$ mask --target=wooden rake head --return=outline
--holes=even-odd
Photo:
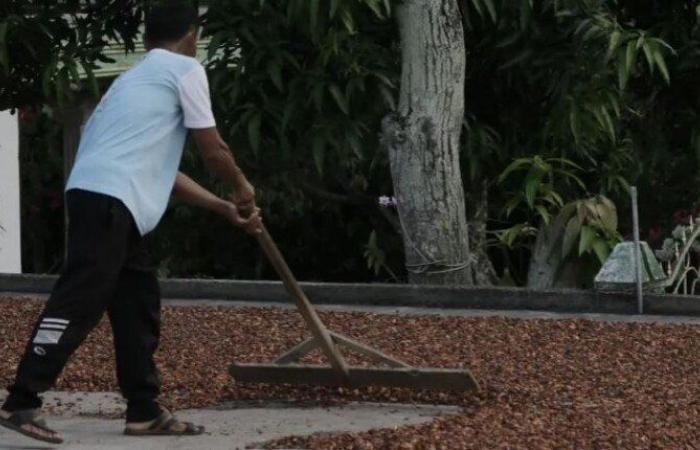
[[[302,290],[268,232],[263,225],[262,232],[257,237],[268,258],[280,276],[288,292],[294,300],[312,336],[281,355],[271,363],[254,363],[240,364],[235,362],[230,365],[229,372],[239,382],[254,382],[306,384],[356,387],[373,386],[397,387],[419,389],[463,391],[479,391],[479,385],[468,369],[452,369],[421,367],[413,367],[382,352],[341,334],[329,331],[322,322],[308,299]],[[338,347],[344,347],[369,357],[389,367],[358,367],[348,366]],[[330,362],[330,366],[298,364],[299,359],[316,348],[320,348]]]

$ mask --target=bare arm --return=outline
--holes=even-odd
[[[233,203],[227,201],[218,197],[197,183],[182,172],[178,172],[173,189],[173,194],[181,200],[188,204],[215,212],[223,216],[235,225],[245,228],[247,231],[255,233],[259,232],[259,215],[257,209],[245,219],[240,216],[237,206]]]
[[[216,127],[200,129],[191,129],[204,163],[208,170],[215,175],[221,180],[230,184],[234,188],[233,200],[240,208],[255,208],[255,193],[253,188],[242,171],[238,166],[232,153],[228,146],[221,137]]]
[[[188,204],[219,213],[225,208],[227,202],[209,191],[200,185],[182,172],[178,172],[172,192],[176,197]]]

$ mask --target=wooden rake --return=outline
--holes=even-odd
[[[283,282],[286,289],[294,300],[312,336],[287,351],[270,363],[232,363],[228,371],[237,381],[246,382],[287,383],[354,387],[375,386],[398,387],[421,389],[465,391],[479,391],[479,385],[468,369],[453,369],[413,367],[382,352],[341,334],[328,330],[318,316],[315,310],[296,280],[276,245],[263,225],[261,234],[256,235],[261,246]],[[344,347],[369,357],[390,367],[349,367],[338,348]],[[330,362],[330,366],[298,364],[299,359],[316,348],[320,348]]]

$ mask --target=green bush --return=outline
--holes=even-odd
[[[218,126],[256,187],[263,217],[294,270],[302,279],[365,280],[394,278],[393,272],[401,274],[401,242],[391,222],[393,212],[379,208],[378,197],[393,192],[386,156],[379,145],[380,119],[394,106],[399,61],[395,49],[396,32],[388,2],[347,0],[324,2],[316,0],[267,1],[211,0],[205,19],[204,34],[211,38],[208,67]],[[174,275],[201,273],[214,276],[275,277],[252,239],[229,229],[213,217],[198,217],[182,204],[171,211],[171,223],[160,235],[162,254],[172,255],[165,267]],[[206,178],[193,153],[185,161],[185,170]],[[225,195],[226,188],[210,180],[220,194]]]
[[[617,205],[621,234],[629,231],[627,187],[633,183],[639,186],[642,228],[660,233],[673,226],[672,213],[695,206],[700,195],[700,37],[697,2],[685,0],[621,0],[461,0],[468,56],[462,166],[470,212],[488,198],[488,231],[511,230],[507,240],[514,250],[491,238],[490,255],[500,273],[508,268],[516,283],[523,284],[536,231],[566,206],[588,199],[609,198]],[[395,211],[377,206],[377,197],[393,193],[386,155],[379,145],[380,122],[397,100],[400,63],[392,2],[375,0],[211,0],[205,19],[205,35],[211,38],[209,69],[214,105],[222,132],[258,189],[266,223],[298,276],[305,279],[363,281],[404,279],[402,247]],[[145,1],[4,2],[0,7],[0,104],[9,107],[68,99],[77,69],[99,59],[107,38],[117,37],[131,47]],[[174,202],[156,236],[164,275],[275,278],[253,239],[231,229],[223,220]],[[206,174],[192,148],[183,161],[183,169],[223,195],[227,190]],[[598,265],[607,248],[593,246],[590,230],[580,226],[578,250]],[[22,150],[27,161],[41,162],[50,143],[35,139]],[[512,161],[529,161],[528,170],[497,180]],[[38,191],[22,199],[39,205],[49,200]],[[607,229],[598,236],[610,246],[618,236]],[[53,160],[47,160],[46,174],[61,170]],[[55,258],[47,258],[35,267],[51,267]],[[23,183],[33,183],[34,171],[23,175]],[[110,21],[94,11],[98,5],[106,13]],[[573,171],[575,178],[561,173],[560,168]]]
[[[639,188],[642,228],[668,227],[672,211],[692,206],[698,199],[700,105],[697,78],[700,72],[700,31],[696,1],[563,0],[521,1],[463,0],[468,51],[467,106],[464,164],[466,179],[477,185],[480,180],[495,180],[512,161],[529,160],[537,156],[545,160],[574,162],[577,179],[561,174],[541,183],[536,171],[530,171],[524,182],[513,176],[500,183],[490,183],[490,228],[500,230],[517,228],[526,231],[521,248],[496,261],[509,268],[518,283],[524,282],[534,229],[544,225],[546,218],[557,214],[563,204],[600,195],[610,197],[620,209],[620,229],[626,233],[630,230],[628,186],[635,183]],[[521,201],[538,193],[541,202]],[[564,162],[553,166],[568,169]]]

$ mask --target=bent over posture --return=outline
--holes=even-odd
[[[179,421],[157,403],[159,379],[153,356],[158,344],[160,323],[160,299],[158,283],[144,247],[143,236],[154,229],[164,213],[171,193],[192,204],[218,212],[233,223],[254,233],[259,231],[260,223],[252,188],[217,131],[211,108],[208,84],[204,69],[195,58],[198,11],[184,4],[171,3],[151,10],[146,19],[146,44],[148,52],[136,65],[117,78],[103,97],[86,125],[74,165],[66,186],[66,203],[68,215],[68,243],[65,267],[35,326],[18,368],[16,379],[0,412],[0,424],[34,438],[55,443],[63,442],[61,436],[49,428],[39,415],[42,402],[38,394],[52,387],[68,359],[107,311],[113,330],[119,387],[127,402],[125,433],[133,435],[170,434],[201,434],[203,427]],[[178,171],[188,128],[192,131],[207,168],[233,187],[232,202],[220,199]],[[245,219],[238,213],[241,208],[249,209]]]

